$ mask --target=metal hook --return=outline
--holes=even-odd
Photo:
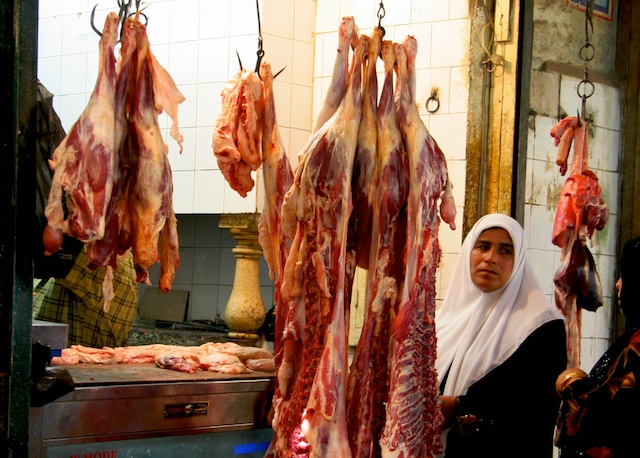
[[[379,4],[378,13],[377,11],[378,22],[378,26],[377,26],[382,32],[383,39],[386,33],[386,32],[384,28],[381,24],[382,18],[386,16],[386,11],[382,1]]]
[[[257,19],[258,25],[258,31],[259,35],[258,40],[258,44],[257,59],[255,67],[255,71],[259,76],[259,71],[262,58],[263,58],[265,53],[263,50],[263,40],[261,30],[261,22],[259,6],[259,2],[260,1],[256,0]]]

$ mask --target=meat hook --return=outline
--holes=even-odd
[[[145,26],[148,22],[148,16],[140,11],[139,7],[141,0],[135,0],[136,9],[135,13],[129,13],[133,0],[117,0],[119,10],[118,15],[120,26],[120,37],[121,39],[124,26],[125,22],[128,17],[134,14],[138,14],[142,15],[145,19]],[[95,25],[95,14],[98,4],[93,7],[90,18],[90,24],[95,33],[101,37],[102,33]]]
[[[382,32],[382,37],[383,39],[386,33],[386,32],[384,28],[381,24],[382,18],[386,16],[386,11],[383,3],[382,0],[379,4],[378,13],[377,11],[378,23],[378,27]]]
[[[257,19],[258,27],[258,44],[257,59],[255,67],[255,72],[259,77],[259,72],[261,61],[265,53],[263,49],[263,40],[261,30],[261,22],[259,6],[259,2],[260,1],[256,0]]]

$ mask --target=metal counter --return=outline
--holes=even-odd
[[[262,457],[272,437],[272,430],[267,419],[275,386],[274,373],[254,372],[250,374],[232,375],[201,371],[189,374],[159,368],[152,364],[125,364],[103,365],[81,364],[76,366],[66,366],[75,381],[75,390],[43,407],[31,408],[29,452],[30,457],[86,457],[116,458],[150,456],[229,457],[238,456],[242,458]]]

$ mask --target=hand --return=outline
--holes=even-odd
[[[444,417],[444,425],[445,427],[451,424],[455,418],[455,404],[456,396],[439,396],[439,404]]]
[[[565,389],[572,383],[577,380],[585,378],[589,375],[580,368],[569,368],[562,372],[558,377],[555,384],[556,390],[559,396],[561,396]]]

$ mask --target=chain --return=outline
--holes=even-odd
[[[588,69],[588,63],[595,57],[595,49],[590,40],[593,33],[592,12],[593,14],[593,0],[587,0],[587,6],[585,12],[585,41],[579,52],[579,57],[584,63],[584,76],[582,80],[578,85],[577,92],[582,101],[582,119],[585,119],[586,115],[586,99],[593,95],[595,88],[593,82],[589,80]]]

